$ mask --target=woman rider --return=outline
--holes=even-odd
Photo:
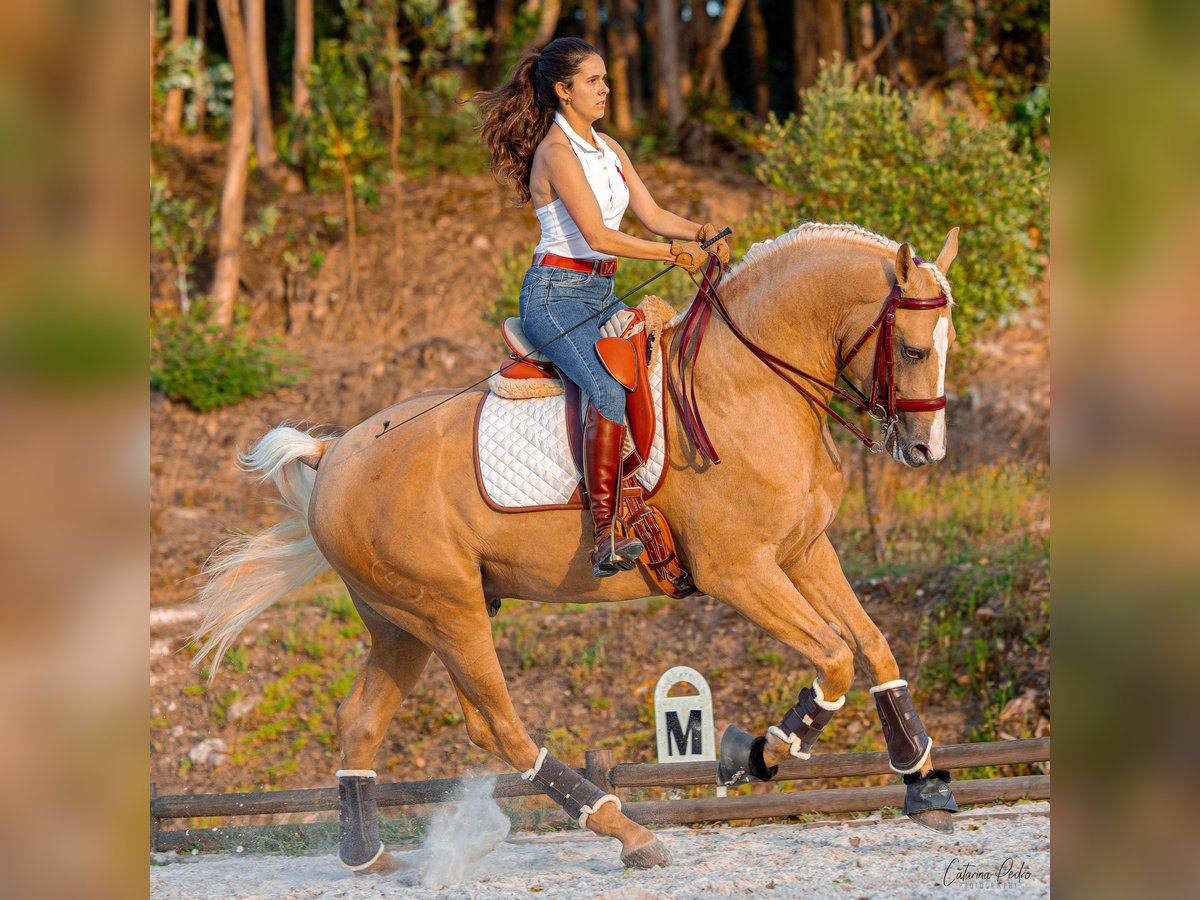
[[[605,315],[565,332],[615,301],[614,288],[615,257],[656,260],[677,264],[693,274],[709,257],[699,243],[718,233],[713,224],[700,224],[660,208],[643,184],[624,150],[611,138],[594,130],[593,124],[604,115],[607,95],[606,66],[598,50],[579,38],[560,38],[521,59],[500,89],[479,95],[482,140],[492,154],[492,169],[498,180],[514,188],[521,205],[532,200],[541,226],[541,238],[520,290],[520,316],[525,333],[590,399],[584,426],[584,476],[594,529],[593,572],[598,579],[632,567],[644,548],[638,540],[618,535],[614,525],[619,503],[626,391],[606,370],[595,349]],[[674,240],[665,243],[629,236],[618,229],[628,207],[652,233]],[[723,240],[710,248],[727,264],[729,245]]]

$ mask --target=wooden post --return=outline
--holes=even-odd
[[[610,774],[615,762],[612,750],[606,749],[585,751],[585,777],[606,793],[615,793],[615,789],[611,782]]]
[[[157,795],[157,788],[156,783],[152,782],[150,786],[150,798],[151,802],[150,823],[150,850],[155,852],[158,835],[161,827],[161,820],[153,813],[153,802]]]

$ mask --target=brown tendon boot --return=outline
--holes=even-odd
[[[635,539],[621,536],[614,527],[619,504],[624,426],[609,420],[599,413],[594,406],[588,405],[584,431],[584,473],[590,509],[593,520],[595,541],[592,557],[594,577],[600,578],[633,569],[635,562],[644,552],[643,544]]]

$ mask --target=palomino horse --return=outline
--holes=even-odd
[[[945,456],[944,374],[948,348],[954,337],[947,271],[957,252],[957,229],[951,231],[935,263],[921,263],[908,247],[856,227],[809,224],[751,248],[720,287],[720,299],[732,325],[712,321],[689,378],[704,427],[687,426],[678,404],[668,411],[669,473],[654,502],[676,528],[677,550],[694,583],[812,661],[818,676],[769,734],[753,738],[731,727],[722,744],[722,780],[729,784],[770,777],[788,755],[805,759],[851,685],[856,653],[869,670],[891,761],[908,786],[904,811],[936,830],[948,831],[955,807],[947,773],[930,769],[930,746],[887,641],[856,598],[826,533],[845,487],[840,462],[825,416],[831,386],[843,366],[848,380],[867,390],[889,426],[881,446],[909,467],[931,463]],[[481,497],[473,468],[473,420],[481,392],[431,391],[401,402],[337,437],[279,428],[267,434],[241,463],[273,479],[297,516],[215,554],[201,598],[206,614],[198,635],[209,635],[195,663],[211,653],[214,670],[233,639],[253,617],[329,566],[341,576],[372,638],[365,666],[339,710],[342,862],[360,871],[386,871],[391,865],[378,837],[372,764],[388,724],[434,653],[450,673],[472,741],[516,768],[593,832],[620,839],[624,864],[645,867],[668,864],[669,852],[652,833],[623,815],[619,803],[533,743],[513,704],[494,648],[488,613],[488,600],[507,597],[553,602],[612,602],[659,593],[639,569],[597,581],[589,563],[590,521],[586,511],[548,511],[506,516],[491,509]],[[779,378],[758,350],[814,375],[807,398]],[[710,464],[692,439],[705,431],[720,448],[721,465]],[[400,429],[385,427],[446,401]],[[680,331],[681,315],[664,329],[664,343]]]

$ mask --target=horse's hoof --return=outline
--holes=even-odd
[[[954,830],[952,814],[958,812],[958,807],[950,786],[951,776],[947,770],[933,769],[924,776],[914,773],[905,775],[906,792],[903,807],[904,814],[914,821],[941,834],[951,834]]]
[[[634,850],[622,852],[621,861],[625,866],[634,868],[649,869],[658,866],[668,867],[672,861],[670,852],[656,836],[651,842]]]
[[[766,767],[763,755],[766,743],[766,737],[754,737],[731,724],[727,728],[722,738],[717,769],[717,784],[726,787],[736,786],[755,781],[770,781],[777,772],[777,767]]]
[[[932,809],[919,812],[910,813],[908,817],[916,823],[941,834],[952,834],[955,830],[952,813],[944,809]]]
[[[400,870],[409,868],[408,864],[397,859],[387,852],[383,850],[376,859],[363,868],[357,868],[353,870],[355,876],[374,875],[386,875]]]

